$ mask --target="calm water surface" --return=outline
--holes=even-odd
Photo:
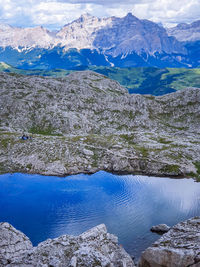
[[[200,215],[200,183],[196,183],[190,179],[174,179],[127,175],[123,176],[112,175],[105,172],[99,172],[91,176],[82,174],[71,176],[65,178],[51,177],[46,177],[38,175],[12,174],[0,175],[0,221],[6,221],[25,233],[30,238],[34,245],[48,238],[54,238],[64,234],[77,235],[88,229],[101,223],[105,223],[110,233],[114,233],[119,237],[119,241],[130,254],[138,258],[141,252],[160,236],[149,231],[152,225],[161,223],[165,223],[171,226],[190,217]]]

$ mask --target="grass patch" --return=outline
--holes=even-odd
[[[148,150],[148,149],[144,147],[137,147],[137,150],[139,150],[143,157],[148,157],[148,153],[149,155]]]
[[[182,154],[181,153],[175,154],[174,153],[174,152],[169,153],[171,154],[167,154],[165,155],[171,159],[175,160],[179,160],[179,162],[182,158]]]
[[[5,170],[7,170],[3,163],[0,162],[0,174],[2,174],[8,171]]]
[[[95,99],[93,98],[86,98],[85,101],[86,104],[94,104],[95,103]]]
[[[199,182],[200,182],[200,162],[199,161],[195,161],[197,162],[194,162],[195,168],[196,166],[197,175],[194,177],[196,177],[196,181]]]
[[[5,149],[7,149],[9,145],[13,145],[14,142],[13,141],[11,138],[3,138],[0,142],[2,147]]]
[[[93,161],[92,160],[91,166],[94,168],[98,167],[98,161],[99,157],[97,153],[95,151],[94,154],[92,157]]]
[[[49,136],[47,135],[54,136],[63,136],[62,134],[56,133],[55,134],[55,129],[53,127],[49,126],[45,128],[43,128],[40,126],[34,126],[30,128],[29,131],[30,133],[35,134],[45,135]]]
[[[195,168],[196,166],[197,174],[200,175],[200,162],[196,161],[198,162],[194,162]]]
[[[30,164],[32,163],[28,164],[27,163],[26,168],[30,170],[31,168],[32,170],[32,164]]]
[[[169,144],[173,142],[169,140],[167,140],[163,137],[160,137],[158,140],[158,142],[164,144]]]
[[[75,136],[71,138],[71,141],[76,142],[81,141],[79,140],[83,137],[81,136]]]
[[[171,174],[171,173],[175,174],[179,174],[179,170],[180,170],[178,165],[173,164],[171,165],[167,165],[162,168],[161,171],[165,173],[166,174]]]

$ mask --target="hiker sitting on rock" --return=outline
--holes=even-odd
[[[21,138],[23,140],[27,140],[29,137],[24,134],[23,134]]]

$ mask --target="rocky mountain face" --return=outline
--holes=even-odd
[[[0,223],[0,266],[3,267],[23,267],[27,266],[31,267],[35,266],[42,267],[50,266],[59,267],[91,267],[100,266],[104,267],[109,266],[114,267],[133,267],[135,266],[131,258],[122,247],[118,245],[118,239],[114,235],[107,233],[106,227],[102,224],[91,229],[77,237],[73,236],[64,235],[54,239],[49,239],[41,243],[37,247],[33,247],[28,237],[21,232],[17,230],[11,225],[7,223]]]
[[[164,96],[156,97],[148,95],[130,95],[125,88],[104,76],[90,71],[72,73],[65,78],[56,79],[34,76],[30,77],[13,74],[0,73],[0,134],[1,138],[0,145],[0,173],[17,171],[58,175],[81,173],[91,173],[101,170],[116,172],[142,173],[154,175],[185,175],[197,177],[200,172],[199,166],[200,150],[199,120],[200,116],[200,90],[196,88],[190,88]],[[24,141],[19,138],[25,131],[29,135],[34,134],[32,139]]]
[[[54,44],[55,40],[55,37],[46,29],[42,27],[28,28],[23,28],[11,27],[7,25],[0,25],[0,46],[4,48],[7,47],[11,47],[17,49],[19,52],[24,50],[28,50],[35,47],[41,47],[47,49],[56,44]]]
[[[104,52],[106,55],[109,54],[115,57],[119,55],[125,56],[133,51],[139,54],[143,52],[150,54],[165,52],[166,53],[181,53],[185,55],[186,51],[182,45],[174,38],[169,38],[165,29],[150,21],[146,20],[140,20],[130,13],[129,13],[123,18],[119,18],[113,17],[105,19],[99,19],[88,14],[82,16],[77,20],[65,26],[55,35],[63,38],[61,44],[66,48],[75,48],[82,49],[86,48],[93,49],[97,49]]]
[[[61,46],[63,46],[66,50],[70,48],[83,49],[87,48],[91,49],[95,49],[94,41],[96,37],[96,35],[99,30],[107,28],[108,26],[113,24],[113,22],[116,18],[113,17],[109,18],[105,18],[101,19],[90,15],[91,14],[84,14],[78,19],[64,26],[56,35],[56,37],[60,38]]]
[[[121,18],[114,17],[106,18],[98,18],[85,13],[78,19],[66,25],[56,33],[48,31],[42,27],[30,28],[21,28],[11,27],[7,25],[0,25],[0,60],[16,66],[31,68],[56,68],[55,62],[58,62],[58,68],[70,68],[82,65],[101,65],[129,67],[134,66],[182,67],[183,66],[188,67],[195,66],[196,63],[190,60],[188,49],[180,41],[176,39],[177,31],[169,28],[168,32],[161,26],[151,21],[138,19],[129,12],[125,17]],[[195,41],[199,38],[197,33],[195,33]]]
[[[125,58],[127,54],[134,52],[138,54],[146,53],[150,55],[157,53],[165,53],[170,54],[175,53],[186,54],[186,49],[174,38],[169,38],[167,34],[165,29],[157,24],[147,20],[140,20],[134,16],[129,12],[126,17],[122,18],[117,18],[113,19],[112,24],[103,29],[98,31],[95,38],[94,43],[95,47],[103,50],[106,54],[110,54],[115,57],[122,54]]]
[[[178,41],[183,42],[192,42],[200,40],[200,20],[199,20],[189,24],[183,23],[179,24],[175,27],[171,28],[168,28],[167,31],[168,35],[171,36],[175,37]]]
[[[80,18],[64,26],[61,30],[54,34],[50,32],[42,27],[30,28],[17,28],[6,26],[0,27],[0,46],[5,47],[9,46],[15,48],[24,47],[25,49],[29,49],[33,47],[48,48],[60,45],[66,50],[70,48],[83,49],[89,48],[90,49],[98,49],[103,50],[106,54],[110,54],[116,56],[133,52],[139,53],[146,52],[150,54],[164,52],[169,54],[174,53],[181,53],[185,55],[186,51],[182,45],[173,37],[169,38],[165,29],[161,27],[157,24],[147,20],[140,20],[130,13],[129,13],[123,18],[118,18],[114,17],[101,19],[87,14],[82,15]]]

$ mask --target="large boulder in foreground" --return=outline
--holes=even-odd
[[[168,233],[164,234],[161,238],[143,252],[139,263],[139,267],[189,267],[187,266],[194,267],[200,267],[200,217],[195,217],[189,220],[179,223],[170,229]]]
[[[131,267],[135,266],[130,256],[126,253],[124,249],[118,245],[117,237],[111,234],[107,233],[107,230],[104,224],[99,225],[76,237],[72,236],[64,235],[58,238],[53,239],[49,239],[41,243],[37,247],[33,247],[29,239],[22,233],[7,223],[0,223],[0,266],[14,267],[31,267],[29,266],[45,267],[49,266],[54,267],[91,267],[95,266],[110,267]]]
[[[7,223],[0,223],[0,266],[8,266],[10,262],[23,254],[25,254],[23,253],[32,249],[32,244],[27,236],[26,236],[21,232],[17,230],[11,225]]]

